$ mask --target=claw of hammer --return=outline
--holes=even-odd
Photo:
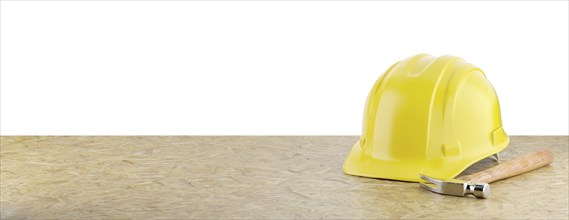
[[[437,193],[442,194],[457,196],[466,196],[470,194],[475,196],[478,198],[487,198],[491,193],[490,186],[486,183],[476,183],[468,182],[463,180],[453,179],[443,180],[435,179],[431,177],[423,175],[420,175],[420,178],[428,182],[429,183],[420,183],[421,188]]]

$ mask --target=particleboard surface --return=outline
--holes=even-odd
[[[533,172],[491,184],[494,194],[488,199],[443,196],[420,189],[417,183],[383,180],[343,175],[342,162],[357,138],[353,136],[212,137],[183,136],[85,137],[52,137],[1,137],[1,184],[0,215],[1,219],[24,218],[61,219],[130,218],[138,219],[161,218],[167,219],[214,218],[278,219],[335,218],[350,219],[375,218],[426,218],[430,219],[455,218],[537,218],[568,219],[568,136],[511,137],[511,145],[501,154],[503,161],[545,146],[552,149],[556,158],[552,165]],[[469,173],[494,165],[493,161],[487,158],[464,172]]]

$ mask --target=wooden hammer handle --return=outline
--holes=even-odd
[[[459,177],[458,179],[474,182],[483,183],[490,183],[495,181],[504,179],[528,172],[550,164],[553,161],[554,157],[551,151],[547,150],[539,150],[529,154],[515,158],[480,172],[464,176]]]

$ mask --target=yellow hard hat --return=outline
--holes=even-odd
[[[495,91],[483,72],[478,68],[457,57],[451,56],[435,57],[424,53],[406,59],[394,64],[376,81],[369,94],[365,108],[362,135],[352,148],[344,163],[343,169],[346,174],[369,177],[418,182],[420,173],[439,179],[453,178],[475,162],[497,153],[507,147],[509,139],[502,126],[499,103]]]

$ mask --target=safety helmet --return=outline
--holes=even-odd
[[[495,91],[483,72],[478,68],[460,58],[452,56],[435,57],[427,54],[418,54],[394,64],[376,81],[367,98],[364,114],[362,135],[352,148],[344,163],[343,169],[346,174],[369,177],[419,182],[419,173],[440,179],[453,178],[475,162],[497,153],[507,147],[509,139],[502,126],[499,103]]]

